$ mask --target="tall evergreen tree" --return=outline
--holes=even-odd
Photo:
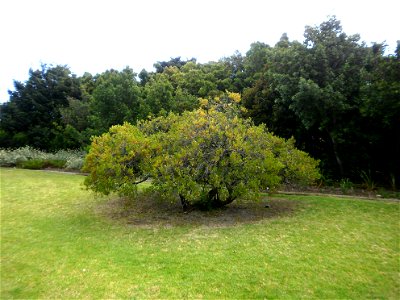
[[[29,70],[29,78],[25,83],[14,81],[15,91],[10,92],[10,100],[1,106],[1,121],[0,128],[2,133],[0,141],[2,147],[17,147],[25,145],[30,145],[42,149],[47,149],[63,147],[63,145],[54,144],[55,133],[54,129],[61,121],[60,108],[68,106],[68,98],[81,99],[81,94],[79,80],[76,76],[71,73],[68,67],[59,65],[54,67],[52,66],[42,65],[41,70]]]

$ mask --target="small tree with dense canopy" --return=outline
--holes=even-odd
[[[122,125],[116,125],[111,127],[109,131],[98,137],[93,138],[90,150],[85,159],[83,171],[91,173],[85,180],[85,185],[90,189],[107,195],[112,192],[117,192],[122,195],[134,195],[137,190],[136,188],[138,184],[148,179],[150,174],[149,165],[149,161],[151,156],[149,139],[136,127],[126,122]]]
[[[184,209],[194,206],[206,208],[222,207],[241,197],[257,194],[260,190],[277,187],[284,180],[296,181],[309,183],[318,178],[317,162],[305,153],[295,148],[292,139],[288,141],[275,136],[267,131],[264,125],[256,126],[250,121],[239,117],[240,109],[238,105],[241,97],[237,94],[229,93],[221,97],[208,100],[201,98],[201,108],[195,111],[182,113],[181,117],[173,114],[140,123],[137,127],[127,124],[111,127],[110,132],[93,140],[92,146],[86,160],[85,168],[90,174],[85,181],[88,188],[105,193],[115,191],[125,194],[134,190],[138,182],[151,177],[153,187],[164,194],[179,196]]]

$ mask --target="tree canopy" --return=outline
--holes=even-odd
[[[81,99],[81,93],[79,80],[76,76],[71,74],[70,70],[64,66],[50,67],[46,65],[42,65],[42,70],[29,70],[29,80],[25,83],[14,81],[15,91],[10,92],[10,101],[2,105],[1,110],[1,132],[0,139],[2,146],[13,147],[24,145],[29,145],[40,148],[56,148],[60,146],[56,144],[56,126],[61,123],[61,116],[60,109],[68,106],[68,98]]]
[[[199,98],[213,99],[224,95],[228,91],[240,94],[246,111],[241,116],[251,119],[257,125],[264,124],[269,131],[285,139],[294,138],[296,147],[309,153],[321,161],[321,168],[324,178],[360,180],[361,171],[369,172],[374,179],[388,185],[390,180],[400,182],[400,140],[397,135],[400,130],[399,84],[400,80],[400,42],[394,54],[388,54],[384,44],[375,43],[369,46],[362,42],[359,35],[349,35],[345,33],[338,18],[331,17],[317,26],[305,26],[304,41],[292,41],[285,33],[274,46],[259,42],[252,43],[245,55],[237,52],[216,62],[200,63],[194,58],[184,61],[179,57],[154,63],[155,71],[142,70],[138,75],[128,67],[121,71],[110,70],[94,75],[87,73],[80,77],[73,75],[67,66],[44,66],[39,70],[31,70],[27,82],[15,82],[15,90],[10,93],[9,101],[1,105],[0,147],[16,147],[29,145],[45,150],[52,150],[64,148],[86,148],[90,143],[90,136],[103,134],[112,126],[165,116],[172,112],[178,115],[198,109],[200,104]]]
[[[128,123],[112,127],[108,133],[94,139],[84,167],[89,174],[85,182],[89,188],[102,193],[118,192],[122,194],[135,195],[137,184],[151,177],[153,187],[171,198],[178,195],[184,209],[194,206],[206,208],[222,207],[240,197],[278,186],[282,181],[311,183],[319,177],[317,166],[318,162],[311,158],[305,153],[295,148],[292,140],[287,141],[268,132],[264,125],[254,126],[251,120],[238,117],[240,95],[230,93],[211,99],[202,99],[200,108],[191,112],[186,112],[179,116],[174,114],[143,122],[136,127]]]

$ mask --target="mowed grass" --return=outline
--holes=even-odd
[[[1,298],[191,298],[363,298],[398,299],[400,292],[400,230],[400,202],[342,199],[338,198],[282,195],[269,199],[271,208],[265,208],[264,204],[239,203],[217,212],[194,212],[184,215],[176,205],[161,205],[159,210],[153,211],[157,206],[136,205],[113,197],[98,197],[84,190],[82,186],[83,176],[13,169],[1,169]]]

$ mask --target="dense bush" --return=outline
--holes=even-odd
[[[12,150],[8,149],[0,149],[0,166],[15,166],[20,162],[31,160],[43,159],[45,155],[46,154],[33,148],[28,146],[27,146]]]
[[[20,168],[27,169],[33,169],[35,170],[40,169],[44,169],[44,162],[46,161],[39,159],[30,159],[32,160],[19,161],[16,166]]]
[[[108,132],[99,137],[93,138],[91,148],[85,160],[83,168],[83,172],[89,172],[90,176],[86,177],[85,182],[86,186],[94,191],[106,194],[116,191],[124,195],[131,195],[135,193],[137,184],[149,178],[150,172],[149,168],[151,164],[150,161],[152,148],[149,139],[136,127],[127,123],[123,125],[112,126]]]
[[[37,169],[54,168],[63,169],[66,163],[66,162],[62,160],[48,159],[49,160],[43,159],[33,159],[29,160],[21,161],[17,162],[17,167],[27,169]]]
[[[73,156],[71,156],[66,162],[64,168],[67,170],[81,170],[83,166],[84,160],[84,154],[81,155]]]
[[[265,126],[255,126],[251,121],[238,117],[240,109],[237,104],[240,100],[239,94],[230,94],[211,100],[201,100],[202,107],[196,111],[184,113],[180,116],[172,114],[142,123],[137,126],[128,124],[113,126],[108,133],[94,139],[83,169],[91,174],[84,181],[89,189],[107,194],[114,191],[123,194],[135,194],[137,183],[152,177],[152,187],[166,195],[179,197],[183,207],[198,206],[207,208],[220,207],[230,203],[237,198],[255,194],[268,187],[274,188],[284,181],[307,184],[312,182],[320,176],[317,169],[318,162],[311,158],[305,153],[295,148],[292,140],[288,141],[275,136],[267,131]]]
[[[81,151],[67,150],[63,150],[53,153],[49,153],[38,150],[28,146],[15,149],[0,149],[0,166],[7,167],[16,167],[32,169],[56,168],[60,169],[79,170],[82,168],[85,153]]]

